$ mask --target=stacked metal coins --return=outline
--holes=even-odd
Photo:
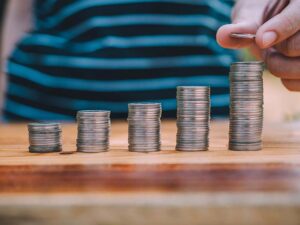
[[[62,150],[61,137],[61,128],[60,124],[56,123],[30,123],[29,125],[28,123],[29,139],[29,152],[41,153],[52,152],[58,152]]]
[[[262,75],[264,67],[262,62],[255,62],[239,62],[231,64],[230,73],[230,81],[231,85],[230,90],[230,120],[229,143],[229,150],[260,150],[262,147],[262,142],[261,138],[263,126],[263,82]]]
[[[84,152],[103,152],[109,150],[109,144],[110,128],[111,124],[110,119],[110,111],[98,110],[83,110],[77,112],[77,123],[78,127],[77,140],[77,151]]]
[[[150,152],[159,151],[161,147],[160,131],[161,115],[162,111],[160,103],[132,103],[128,105],[128,135],[129,151],[142,152]]]
[[[194,86],[178,86],[177,89],[177,137],[176,150],[183,151],[195,151],[208,150],[209,144],[209,132],[210,110],[210,87]]]

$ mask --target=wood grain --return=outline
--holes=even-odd
[[[28,152],[28,140],[26,124],[4,125],[0,125],[0,165],[85,165],[92,165],[137,164],[200,164],[229,163],[233,164],[256,163],[277,163],[298,164],[300,161],[300,127],[300,123],[280,124],[265,124],[263,144],[265,148],[261,151],[249,152],[236,152],[227,150],[228,134],[228,122],[224,121],[216,121],[211,124],[210,141],[210,149],[206,152],[176,152],[175,149],[176,128],[175,121],[164,121],[162,125],[162,137],[163,149],[161,152],[147,153],[138,153],[128,152],[127,147],[127,124],[122,121],[114,121],[112,125],[111,148],[109,152],[92,154],[78,153],[71,155],[62,155],[58,153],[38,154]],[[67,151],[75,151],[76,129],[76,124],[63,124],[63,149]]]
[[[148,224],[178,225],[183,224],[231,225],[300,224],[300,133],[299,124],[265,124],[264,135],[264,150],[256,152],[235,152],[227,150],[228,132],[228,121],[216,121],[211,124],[210,149],[206,152],[178,152],[174,151],[176,132],[175,121],[164,121],[162,125],[162,133],[163,151],[146,154],[127,152],[127,124],[123,121],[114,121],[112,128],[110,152],[91,154],[77,153],[69,155],[62,155],[58,153],[34,154],[28,152],[27,130],[26,124],[0,125],[0,224],[70,224],[74,225],[81,224],[129,224],[133,225]],[[75,151],[76,124],[63,124],[63,142],[65,151]]]
[[[137,192],[162,191],[166,192],[190,192],[194,191],[209,192],[243,192],[247,191],[282,192],[300,192],[300,168],[296,166],[292,166],[284,164],[270,164],[262,165],[248,164],[244,165],[234,164],[205,164],[201,165],[197,164],[136,165],[117,165],[77,165],[35,166],[0,166],[0,192],[22,192],[36,193],[75,192],[83,193],[88,192],[122,192],[126,191]]]
[[[257,152],[235,152],[227,150],[227,141],[228,123],[224,121],[213,122],[211,132],[211,146],[208,152],[178,152],[174,151],[176,130],[175,121],[164,121],[163,126],[163,151],[145,154],[128,152],[127,147],[127,123],[117,121],[113,123],[110,152],[93,154],[77,153],[70,155],[62,155],[58,153],[42,154],[29,153],[28,149],[26,124],[2,125],[0,129],[1,136],[0,141],[0,192],[77,192],[122,191],[198,191],[271,191],[298,192],[300,188],[299,182],[300,178],[300,144],[298,124],[288,124],[266,125],[264,137],[264,150]],[[63,128],[64,142],[64,151],[75,151],[76,124],[65,124]]]

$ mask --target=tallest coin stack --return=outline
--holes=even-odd
[[[261,140],[263,125],[263,82],[262,75],[264,67],[262,62],[239,62],[231,64],[230,73],[230,120],[229,143],[229,149],[232,150],[242,151],[253,150],[260,150],[262,147],[262,140]]]

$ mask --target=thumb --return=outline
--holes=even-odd
[[[299,11],[300,5],[300,1],[296,0],[290,2],[290,4],[280,13],[269,20],[265,23],[258,29],[256,37],[256,41],[257,45],[261,48],[268,48],[288,38],[298,32],[300,28],[300,15]]]
[[[249,22],[243,22],[245,23],[232,24],[228,24],[221,27],[219,29],[216,36],[217,41],[219,45],[225,48],[237,49],[241,48],[248,47],[253,43],[253,40],[249,39],[240,39],[231,37],[232,32],[233,33],[244,33],[255,34],[257,29],[257,28],[256,24]]]
[[[239,48],[248,47],[253,44],[253,40],[232,38],[230,35],[232,33],[245,33],[256,34],[259,27],[263,22],[264,15],[266,7],[267,7],[268,1],[259,1],[239,0],[233,9],[232,14],[232,24],[228,24],[223,26],[219,28],[216,38],[218,43],[225,48],[231,48],[235,49]]]

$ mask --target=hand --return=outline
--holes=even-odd
[[[300,15],[299,11],[300,7],[300,0],[239,0],[233,10],[232,17],[233,24],[222,26],[217,33],[217,40],[220,45],[226,48],[231,48],[235,49],[240,48],[249,47],[252,53],[257,57],[262,59],[266,62],[267,66],[271,73],[281,78],[283,83],[289,90],[296,91],[300,91]],[[248,40],[241,40],[229,37],[231,33],[252,33],[256,34],[255,42]],[[279,8],[275,9],[275,13],[273,6],[279,3]]]

